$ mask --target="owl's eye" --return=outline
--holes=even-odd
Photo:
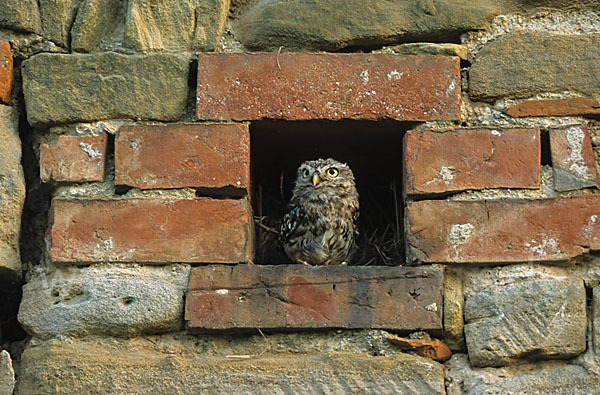
[[[329,168],[327,171],[327,175],[332,178],[334,178],[338,176],[339,172],[336,168]]]
[[[308,178],[309,176],[309,171],[308,169],[304,169],[302,172],[302,176],[305,178]]]

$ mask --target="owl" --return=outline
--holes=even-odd
[[[347,264],[355,250],[355,243],[358,233],[359,197],[355,185],[355,180],[351,169],[345,164],[332,159],[317,159],[302,163],[298,169],[289,211],[283,218],[280,231],[280,235],[285,252],[292,261],[296,263],[319,265],[334,265]]]

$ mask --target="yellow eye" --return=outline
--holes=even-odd
[[[308,169],[304,169],[302,172],[302,176],[305,178],[308,178],[309,176],[309,171]]]
[[[332,178],[334,178],[338,176],[339,172],[336,168],[329,168],[327,171],[327,175]]]

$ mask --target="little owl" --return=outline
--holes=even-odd
[[[285,252],[292,261],[296,263],[319,265],[332,265],[347,264],[355,250],[355,241],[358,234],[359,199],[352,170],[345,164],[331,159],[318,159],[302,163],[298,169],[289,211],[283,218],[280,232]]]

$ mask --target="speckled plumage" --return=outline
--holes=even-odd
[[[299,167],[290,204],[290,211],[284,216],[280,232],[285,252],[293,262],[317,265],[336,265],[349,262],[355,250],[355,242],[358,232],[359,200],[352,171],[347,165],[331,159],[319,159],[305,162]]]

